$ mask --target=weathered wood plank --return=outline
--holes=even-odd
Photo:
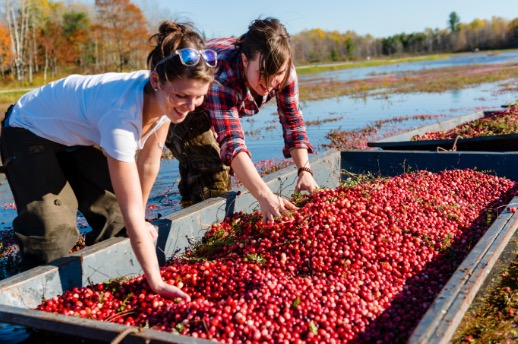
[[[442,290],[419,323],[408,342],[414,344],[420,344],[447,343],[454,334],[464,315],[491,270],[518,227],[518,215],[504,210],[471,251]],[[518,197],[515,197],[511,203],[518,204]]]

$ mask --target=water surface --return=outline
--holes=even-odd
[[[486,52],[478,52],[456,55],[448,58],[435,60],[395,63],[382,66],[378,66],[346,69],[308,74],[302,74],[298,76],[301,83],[306,83],[319,82],[323,79],[328,80],[342,81],[363,79],[367,79],[380,76],[381,75],[394,74],[402,72],[417,71],[425,69],[430,69],[450,67],[470,65],[507,63],[518,61],[518,50],[511,50],[496,53]]]

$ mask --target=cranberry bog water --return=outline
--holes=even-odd
[[[228,197],[208,200],[155,221],[160,230],[157,247],[163,278],[189,292],[193,301],[166,300],[151,292],[132,252],[128,239],[116,238],[84,249],[52,263],[0,281],[0,321],[94,341],[124,340],[129,342],[184,343],[202,343],[212,341],[235,343],[323,342],[350,343],[384,342],[443,343],[451,338],[466,311],[518,226],[517,204],[518,154],[496,152],[350,151],[330,152],[311,162],[315,177],[323,190],[311,196],[298,194],[294,199],[300,209],[275,220],[274,224],[263,224],[255,199],[243,189],[234,189]],[[295,167],[288,167],[265,177],[269,187],[291,199],[296,177]]]

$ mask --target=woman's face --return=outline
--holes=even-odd
[[[243,61],[245,72],[245,76],[249,87],[259,96],[265,96],[281,83],[285,76],[288,71],[288,62],[285,62],[277,72],[276,74],[271,76],[268,86],[264,77],[262,68],[259,64],[260,58],[260,54],[256,54],[256,55],[252,60],[248,60],[243,53]]]
[[[158,91],[157,98],[158,104],[163,114],[166,114],[172,123],[180,123],[186,118],[187,114],[203,103],[204,97],[207,94],[210,83],[199,80],[183,78],[170,82],[161,83]]]

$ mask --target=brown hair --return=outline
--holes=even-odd
[[[261,72],[267,84],[269,84],[270,78],[276,74],[285,62],[288,62],[288,69],[284,78],[281,84],[281,89],[289,78],[290,70],[292,63],[292,49],[289,41],[290,37],[285,27],[275,18],[268,17],[264,19],[255,19],[249,26],[248,31],[237,39],[236,44],[241,50],[248,60],[253,60],[260,53],[260,59],[259,64],[262,68]]]
[[[199,33],[195,31],[194,27],[190,24],[182,24],[170,21],[161,22],[158,32],[151,36],[148,40],[150,44],[154,47],[147,57],[147,63],[150,70],[153,70],[159,61],[175,52],[176,50],[184,48],[193,48],[197,50],[205,49],[205,44],[203,39]],[[157,65],[156,71],[161,82],[171,81],[182,78],[195,79],[210,82],[214,81],[215,73],[215,68],[210,67],[201,61],[197,64],[193,66],[186,66],[181,63],[179,58],[175,57]]]

